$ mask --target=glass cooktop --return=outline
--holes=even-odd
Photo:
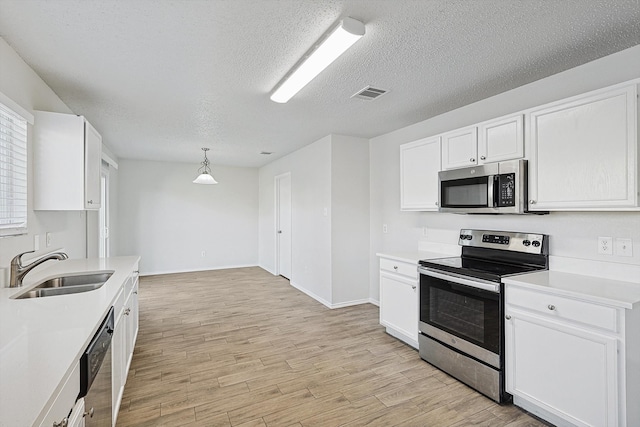
[[[502,277],[525,273],[544,269],[544,267],[525,265],[520,265],[498,262],[494,262],[484,259],[480,259],[460,257],[451,257],[436,259],[422,260],[418,263],[422,266],[433,269],[482,279],[496,282],[500,282]]]

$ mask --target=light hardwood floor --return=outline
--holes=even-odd
[[[289,282],[257,267],[144,277],[140,281],[140,329],[118,419],[118,426],[393,426],[545,426],[514,406],[500,406],[421,360],[415,350],[385,333],[378,320],[379,309],[370,304],[331,310],[290,286]]]

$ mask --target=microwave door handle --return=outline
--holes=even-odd
[[[487,203],[488,207],[497,207],[496,202],[497,198],[496,195],[496,191],[499,187],[494,185],[495,181],[498,179],[498,175],[493,175],[488,177],[488,201]]]

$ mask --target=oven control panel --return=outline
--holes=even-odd
[[[516,232],[505,232],[481,230],[461,229],[459,237],[459,246],[465,246],[491,248],[505,250],[537,254],[548,254],[548,236],[543,234],[524,233]]]

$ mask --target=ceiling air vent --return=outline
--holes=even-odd
[[[367,100],[373,100],[387,93],[387,90],[380,89],[371,87],[372,86],[367,86],[350,97],[355,98]]]

